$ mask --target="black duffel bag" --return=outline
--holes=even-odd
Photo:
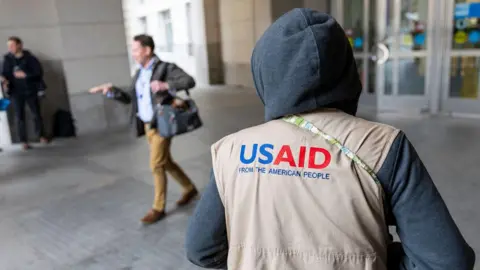
[[[175,91],[168,91],[173,96],[173,100],[177,99],[183,101],[182,106],[174,106],[175,102],[165,105],[157,105],[156,110],[156,127],[161,137],[169,138],[193,131],[203,126],[202,120],[199,115],[199,111],[195,101],[191,98],[188,89],[186,92],[189,98],[185,99],[182,99],[176,95]]]

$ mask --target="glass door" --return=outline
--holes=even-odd
[[[389,58],[383,63],[378,61],[376,67],[377,73],[376,82],[378,111],[395,111],[412,113],[418,113],[429,111],[430,94],[426,89],[431,89],[432,81],[432,53],[434,46],[433,38],[434,20],[433,21],[435,0],[377,0],[377,23],[376,30],[378,38],[376,44],[388,48]]]
[[[451,114],[480,115],[480,49],[480,1],[457,0],[453,1],[442,1],[443,15],[443,37],[444,51],[442,60],[440,108],[441,112]]]
[[[364,88],[361,100],[361,107],[374,106],[378,111],[423,112],[429,109],[430,93],[425,89],[430,89],[431,84],[432,64],[431,57],[434,46],[433,39],[434,19],[433,21],[435,0],[343,0],[339,1],[332,1],[332,10],[334,15],[343,27],[352,45]]]

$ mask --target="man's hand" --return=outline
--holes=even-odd
[[[102,93],[103,95],[107,95],[107,93],[111,91],[113,87],[113,84],[111,83],[106,83],[89,89],[89,92],[93,94],[96,93]]]
[[[170,88],[169,87],[168,83],[160,81],[152,81],[150,86],[153,93],[156,93],[160,91],[166,91]]]
[[[22,79],[26,78],[26,74],[25,72],[21,70],[18,70],[14,72],[14,77],[18,79]]]

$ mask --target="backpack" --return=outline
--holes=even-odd
[[[75,137],[76,135],[76,129],[74,124],[74,120],[72,115],[71,112],[59,109],[55,112],[54,116],[53,135],[55,137],[61,137],[65,138],[70,137]]]

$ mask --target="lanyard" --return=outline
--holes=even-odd
[[[338,148],[348,157],[354,162],[366,171],[372,177],[376,184],[381,185],[374,171],[353,152],[349,149],[341,144],[338,140],[331,136],[325,133],[319,129],[310,122],[304,119],[303,117],[295,115],[291,115],[293,116],[288,116],[283,118],[284,121],[306,130],[314,134],[322,137],[330,144]]]

